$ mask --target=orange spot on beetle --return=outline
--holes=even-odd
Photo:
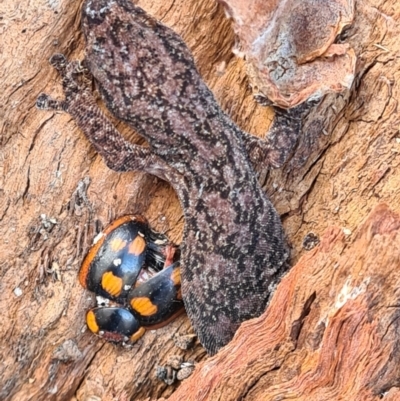
[[[151,316],[157,313],[158,307],[152,303],[150,299],[146,297],[136,297],[138,298],[133,298],[130,302],[131,307],[138,313],[142,315],[143,316]]]
[[[120,295],[123,285],[123,280],[119,277],[115,276],[112,272],[107,272],[103,274],[101,283],[102,287],[106,292],[115,297],[116,296]]]
[[[181,280],[180,269],[178,268],[174,268],[172,272],[170,277],[175,286],[177,286],[181,284]]]
[[[130,341],[133,342],[135,342],[142,337],[146,330],[142,327],[141,327],[130,337]]]
[[[138,256],[141,254],[142,254],[146,247],[146,242],[142,237],[138,235],[129,245],[128,252],[133,255]]]
[[[110,248],[115,252],[117,252],[123,249],[126,245],[126,241],[119,238],[115,238],[111,241],[110,242]]]
[[[91,310],[89,310],[86,315],[86,323],[90,331],[91,331],[96,334],[97,333],[99,332],[99,327],[97,323],[95,313]]]

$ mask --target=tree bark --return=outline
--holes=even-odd
[[[400,396],[398,368],[400,361],[398,330],[399,326],[398,295],[400,252],[400,216],[392,212],[384,203],[376,207],[354,235],[354,240],[349,242],[341,229],[337,227],[327,228],[319,246],[301,258],[281,282],[266,312],[259,318],[243,323],[232,342],[214,357],[198,366],[194,374],[168,400],[239,400],[266,401],[291,399],[309,401],[349,400],[362,401],[382,399],[398,400]]]
[[[95,303],[93,296],[78,286],[77,271],[95,233],[114,218],[127,213],[143,213],[155,229],[166,232],[171,239],[179,243],[183,225],[182,214],[175,194],[165,182],[137,173],[120,174],[109,171],[67,114],[37,111],[34,105],[39,93],[61,94],[60,81],[47,62],[53,53],[61,52],[74,59],[83,57],[83,40],[79,29],[81,1],[5,1],[0,6],[2,18],[1,52],[0,151],[0,264],[1,284],[0,307],[4,321],[0,328],[0,400],[139,400],[160,398],[208,400],[217,399],[348,399],[395,399],[399,388],[397,322],[399,275],[399,230],[400,178],[396,170],[400,162],[399,120],[396,113],[399,96],[399,33],[400,7],[395,0],[356,1],[355,21],[347,33],[347,40],[357,56],[355,83],[349,92],[326,96],[310,115],[297,148],[289,162],[281,170],[261,172],[260,181],[282,217],[295,264],[280,285],[265,315],[243,324],[232,343],[209,360],[199,344],[187,353],[174,347],[173,334],[191,334],[190,324],[184,315],[163,329],[147,333],[131,350],[105,343],[85,330],[84,312]],[[231,53],[235,40],[230,23],[214,0],[138,1],[139,5],[181,34],[194,54],[200,71],[223,107],[244,130],[263,137],[273,116],[273,111],[256,103],[248,86],[245,64]],[[155,377],[155,365],[163,365],[172,353],[201,362],[192,377],[178,386],[168,386]],[[310,231],[323,238],[319,247],[309,252],[302,247],[303,240]],[[141,139],[117,121],[117,128],[130,140],[141,143]],[[390,208],[375,205],[385,202]]]

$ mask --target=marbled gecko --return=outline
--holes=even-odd
[[[111,169],[118,171],[141,170],[157,176],[171,184],[177,193],[184,213],[185,223],[181,253],[182,294],[187,313],[201,342],[209,354],[213,354],[230,341],[241,322],[260,315],[265,309],[271,292],[288,266],[288,253],[279,216],[258,183],[254,167],[260,163],[274,167],[281,166],[294,146],[302,121],[294,115],[278,114],[265,141],[243,132],[222,110],[197,71],[192,55],[179,35],[153,18],[129,0],[85,0],[82,10],[82,27],[86,42],[86,58],[83,64],[67,61],[63,55],[54,55],[50,61],[62,76],[65,100],[57,101],[44,94],[38,98],[37,104],[40,109],[62,110],[69,113]],[[126,122],[148,141],[150,148],[135,145],[125,140],[99,109],[88,85],[88,70],[92,74],[107,108],[118,118]]]

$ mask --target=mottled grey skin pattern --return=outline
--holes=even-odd
[[[182,285],[183,298],[188,315],[201,342],[209,354],[213,354],[230,341],[241,322],[260,315],[265,309],[271,292],[287,267],[288,254],[279,217],[259,185],[252,166],[261,163],[278,167],[285,161],[295,142],[300,128],[300,118],[279,115],[266,142],[242,132],[222,110],[198,73],[190,51],[177,34],[154,19],[128,0],[85,0],[82,11],[82,27],[86,40],[86,58],[84,66],[94,77],[106,106],[115,116],[129,124],[150,143],[149,149],[125,141],[98,108],[87,84],[87,79],[79,63],[68,63],[62,55],[54,55],[51,61],[63,77],[65,101],[56,101],[45,95],[40,96],[37,103],[39,108],[64,110],[72,116],[110,168],[117,171],[140,170],[153,174],[171,183],[178,195],[184,212],[185,226],[181,247]]]

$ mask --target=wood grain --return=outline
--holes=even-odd
[[[61,52],[76,58],[83,56],[83,41],[79,26],[79,1],[50,2],[43,0],[17,2],[6,0],[0,6],[3,17],[1,21],[0,166],[0,309],[2,313],[0,332],[0,400],[115,400],[169,397],[176,389],[157,381],[154,376],[155,365],[164,363],[169,355],[178,352],[172,341],[174,333],[190,333],[188,321],[183,317],[159,331],[147,333],[137,347],[127,350],[103,343],[84,331],[84,312],[95,300],[77,284],[77,271],[94,233],[114,218],[127,213],[144,213],[154,227],[179,242],[183,220],[177,200],[171,188],[153,178],[134,173],[116,174],[107,168],[67,115],[38,112],[34,106],[37,95],[42,92],[61,94],[59,82],[47,61],[54,52]],[[306,254],[302,247],[304,236],[311,231],[320,236],[331,226],[346,228],[346,240],[329,241],[359,263],[368,255],[370,243],[355,234],[361,223],[378,203],[386,202],[394,212],[400,212],[400,142],[398,109],[400,73],[398,56],[400,7],[396,1],[356,1],[354,23],[348,32],[348,41],[358,57],[354,86],[348,93],[327,96],[311,117],[297,149],[290,162],[281,170],[261,172],[261,182],[283,219],[287,236],[292,245],[294,264],[301,256],[327,258],[329,253],[320,249]],[[320,271],[310,271],[321,280],[308,276],[310,265],[294,269],[305,291],[300,293],[287,290],[293,301],[282,303],[278,320],[273,322],[269,344],[277,343],[282,333],[292,333],[291,323],[302,315],[305,303],[315,291],[316,297],[299,331],[297,341],[287,340],[283,349],[272,350],[265,367],[255,361],[247,369],[248,384],[238,375],[227,376],[231,369],[213,359],[207,362],[219,365],[220,391],[227,395],[242,392],[244,399],[251,400],[266,394],[290,396],[289,387],[295,390],[292,399],[301,399],[303,391],[315,399],[320,388],[340,400],[366,394],[364,399],[378,399],[379,390],[386,394],[385,399],[396,400],[396,323],[397,297],[394,246],[395,233],[372,235],[375,251],[380,247],[388,250],[358,268],[346,264],[346,271],[320,264]],[[272,117],[272,110],[259,106],[252,98],[244,64],[233,56],[234,34],[221,8],[213,1],[141,1],[139,5],[182,34],[194,54],[201,73],[225,109],[243,129],[261,137],[266,132]],[[328,302],[337,299],[347,279],[350,290],[360,286],[370,274],[370,281],[361,295],[330,311]],[[220,355],[228,362],[247,351],[238,347]],[[206,357],[204,351],[198,346],[184,358],[200,361]],[[250,321],[242,328],[236,340],[242,341],[257,322]],[[117,127],[131,140],[139,139],[121,123]],[[197,383],[208,398],[214,388]],[[318,325],[323,309],[330,318]],[[354,384],[339,372],[351,372]],[[193,382],[186,381],[180,387],[193,389]],[[371,351],[362,354],[358,348],[361,344]],[[87,191],[81,180],[91,178]],[[327,337],[327,333],[340,333],[336,338]],[[63,343],[68,351],[56,351]],[[332,343],[340,356],[332,355]],[[335,239],[339,234],[335,228],[331,234]],[[353,242],[364,249],[351,248]],[[213,384],[219,378],[213,372]],[[261,378],[260,371],[270,372]]]

